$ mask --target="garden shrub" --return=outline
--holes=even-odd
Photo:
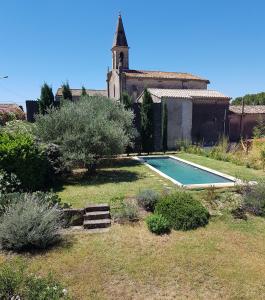
[[[55,207],[59,209],[71,208],[70,207],[72,206],[67,203],[62,202],[59,196],[56,194],[52,192],[44,192],[38,191],[33,193],[32,192],[32,196],[37,199],[38,199],[39,202],[46,204],[50,207]],[[17,193],[0,193],[0,216],[4,213],[10,204],[13,204],[17,202],[23,202],[25,199],[29,194],[15,192]]]
[[[153,190],[149,189],[145,189],[145,190],[140,191],[137,197],[138,204],[146,210],[149,211],[154,211],[156,203],[157,203],[160,197],[159,193]]]
[[[135,221],[139,219],[139,208],[136,202],[134,201],[126,200],[125,201],[123,197],[117,197],[116,199],[111,202],[114,204],[111,208],[111,214],[112,218],[116,221]]]
[[[5,171],[0,169],[0,194],[3,193],[11,193],[19,191],[21,187],[21,183],[17,176],[13,173],[8,173]]]
[[[175,192],[171,194],[166,195],[156,204],[155,212],[165,217],[169,222],[172,228],[176,230],[185,230],[194,229],[201,226],[205,226],[208,222],[210,215],[206,208],[204,208],[200,202],[194,199],[190,193],[185,191],[180,190]]]
[[[3,128],[1,129],[3,132],[15,135],[19,134],[26,135],[33,137],[35,136],[34,131],[35,133],[35,127],[36,127],[34,123],[26,122],[28,121],[18,120],[14,120],[7,122]]]
[[[147,217],[146,222],[148,227],[151,232],[159,235],[162,234],[169,233],[171,228],[170,229],[170,224],[168,220],[163,216],[158,214],[151,214],[151,215]]]
[[[265,180],[261,180],[263,181],[257,182],[259,183],[254,185],[246,187],[243,193],[243,207],[244,207],[246,211],[250,212],[256,215],[264,217],[265,215]]]
[[[55,207],[51,207],[50,204],[39,200],[36,195],[24,194],[24,201],[15,201],[14,203],[10,203],[1,217],[0,230],[0,244],[3,249],[19,251],[37,249],[45,249],[54,244],[60,240],[60,230],[62,226],[62,213]]]
[[[33,300],[51,300],[70,299],[67,295],[67,290],[63,288],[61,284],[50,275],[43,277],[37,276],[34,274],[28,273],[26,264],[20,260],[11,260],[0,265],[0,300],[8,300],[12,299],[16,300],[20,299]]]
[[[9,173],[15,173],[21,182],[23,189],[32,191],[42,189],[47,186],[47,180],[48,178],[50,181],[51,175],[49,172],[49,164],[46,156],[44,152],[38,146],[35,142],[33,138],[28,135],[18,134],[12,134],[4,132],[0,132],[0,168],[3,169]]]

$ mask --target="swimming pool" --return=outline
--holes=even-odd
[[[238,185],[239,180],[233,177],[187,161],[181,159],[174,156],[144,156],[142,157],[137,157],[137,159],[143,162],[150,168],[158,173],[162,176],[170,180],[178,185],[184,186],[189,188],[206,187],[214,186],[217,187],[223,187],[234,186],[236,182]]]

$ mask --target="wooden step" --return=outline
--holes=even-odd
[[[102,211],[109,211],[110,209],[109,204],[103,203],[101,204],[92,204],[88,205],[85,209],[85,212],[89,212]]]
[[[110,213],[107,209],[107,211],[97,211],[87,212],[84,216],[84,220],[94,220],[105,219],[109,219],[110,217]]]
[[[87,229],[104,228],[111,226],[111,220],[108,218],[109,219],[92,220],[85,220],[83,224],[84,228]]]

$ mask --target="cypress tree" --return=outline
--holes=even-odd
[[[82,87],[82,91],[81,94],[82,96],[86,96],[87,94],[86,89],[83,85]]]
[[[140,116],[141,114],[141,138],[142,148],[143,152],[147,152],[149,154],[152,150],[153,152],[153,106],[152,108],[153,103],[151,95],[146,88],[144,91],[143,97],[143,101],[141,107]]]
[[[121,97],[120,101],[124,106],[126,110],[131,109],[132,107],[132,99],[128,93],[127,92],[123,92]]]
[[[167,105],[165,101],[163,101],[162,104],[162,148],[165,153],[168,149],[167,148],[167,123],[168,119],[167,112]]]
[[[64,83],[62,85],[62,95],[63,99],[73,100],[72,99],[72,93],[68,82]]]
[[[51,87],[46,83],[44,83],[41,88],[41,92],[40,99],[38,99],[39,105],[39,111],[41,114],[45,114],[46,113],[48,108],[52,107],[54,103],[54,95]]]

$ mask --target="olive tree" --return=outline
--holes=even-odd
[[[51,142],[59,145],[66,160],[72,163],[82,163],[91,170],[95,169],[96,164],[100,158],[119,154],[123,153],[125,149],[131,142],[135,133],[133,126],[133,113],[125,109],[122,104],[108,98],[101,96],[82,96],[78,102],[65,101],[60,108],[51,108],[46,115],[38,115],[36,118],[36,135],[44,142]]]

